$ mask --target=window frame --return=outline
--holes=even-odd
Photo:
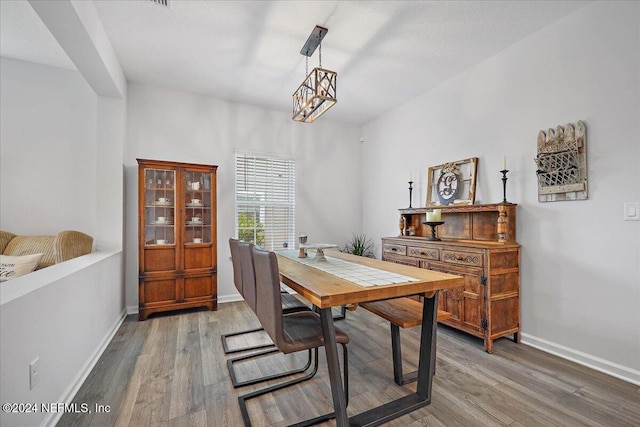
[[[284,247],[295,247],[295,239],[296,169],[295,158],[281,155],[234,150],[234,179],[235,215],[234,222],[236,238],[243,238],[268,250],[282,249]],[[253,210],[258,220],[253,222],[253,227],[239,224],[240,215],[244,212],[249,216]],[[248,238],[246,232],[253,229],[253,236]],[[261,231],[265,234],[261,240],[259,235]],[[284,182],[276,183],[280,178],[284,178]]]

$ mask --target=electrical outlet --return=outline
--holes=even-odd
[[[640,202],[629,202],[624,204],[624,221],[636,221],[640,220]]]
[[[32,389],[36,386],[39,381],[39,357],[37,357],[30,363],[29,368],[30,389]]]

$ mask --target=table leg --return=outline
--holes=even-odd
[[[351,417],[348,424],[352,427],[371,427],[380,425],[430,404],[431,400],[431,394],[436,355],[437,311],[438,295],[437,291],[432,298],[424,298],[423,309],[423,320],[421,331],[417,383],[417,391],[413,393]]]
[[[343,388],[342,379],[339,362],[337,346],[331,308],[322,308],[320,312],[324,341],[324,345],[325,349],[331,388],[334,408],[336,417],[336,426],[341,427],[345,427],[349,425],[346,408],[346,401]]]
[[[421,329],[421,338],[419,356],[417,394],[429,404],[431,399],[432,385],[433,376],[435,369],[436,355],[437,321],[438,293],[437,291],[432,298],[423,298],[423,321]]]

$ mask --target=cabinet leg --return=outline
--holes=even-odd
[[[490,338],[485,338],[484,346],[487,353],[492,354],[493,350],[493,340]]]
[[[515,332],[513,335],[513,341],[516,343],[520,343],[520,334],[519,332]]]

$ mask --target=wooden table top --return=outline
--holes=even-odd
[[[326,252],[327,256],[382,270],[404,275],[417,279],[417,281],[394,284],[365,287],[312,267],[300,263],[277,252],[281,281],[319,308],[325,308],[393,298],[421,294],[431,295],[438,290],[454,288],[464,286],[464,281],[463,277],[400,264],[362,257],[331,250]]]

